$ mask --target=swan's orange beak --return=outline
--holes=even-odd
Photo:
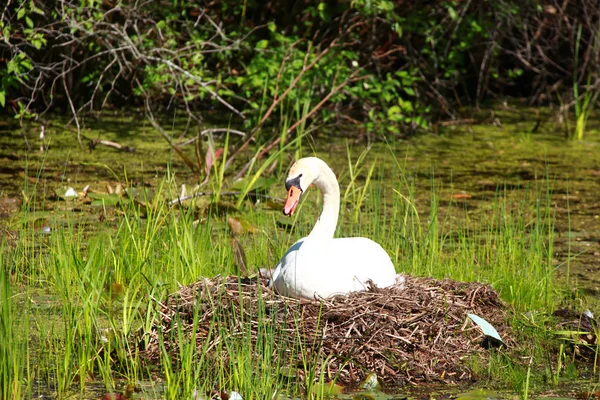
[[[289,190],[285,205],[284,206],[283,213],[288,216],[292,215],[295,210],[300,198],[302,191],[301,189],[295,186],[291,186]]]

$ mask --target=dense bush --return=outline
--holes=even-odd
[[[600,5],[588,0],[463,1],[369,0],[342,1],[274,0],[269,2],[228,0],[207,2],[200,5],[178,0],[141,2],[110,0],[75,0],[58,2],[46,0],[11,0],[1,9],[0,32],[0,104],[5,112],[24,118],[54,110],[79,115],[109,107],[139,106],[151,109],[179,108],[200,122],[204,110],[215,107],[231,113],[250,127],[255,125],[270,107],[277,118],[289,113],[292,118],[319,104],[319,117],[358,121],[373,129],[384,126],[393,133],[405,128],[425,127],[431,119],[455,118],[459,106],[476,105],[495,94],[527,97],[533,102],[551,102],[566,89],[595,82],[598,75]]]

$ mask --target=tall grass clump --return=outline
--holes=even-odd
[[[18,399],[31,396],[31,372],[28,336],[29,332],[29,314],[27,309],[17,305],[11,286],[10,278],[4,255],[4,243],[0,241],[0,391],[2,399]]]
[[[466,214],[461,218],[447,218],[446,212],[461,214],[460,204],[441,209],[436,196],[432,191],[427,223],[422,223],[423,233],[412,232],[413,238],[409,237],[397,244],[403,257],[398,260],[400,269],[418,275],[426,275],[441,278],[446,277],[461,281],[478,281],[490,283],[500,294],[503,299],[513,305],[517,310],[544,309],[551,305],[553,290],[553,268],[552,264],[553,234],[553,213],[545,193],[533,190],[515,193],[499,188],[494,198],[474,218]],[[404,213],[420,219],[406,201],[398,196],[396,207],[405,208]],[[399,230],[403,228],[391,226]]]
[[[149,367],[139,354],[163,321],[161,307],[168,295],[207,276],[238,274],[228,216],[244,219],[255,228],[253,235],[237,234],[235,239],[244,247],[248,262],[247,275],[254,276],[259,267],[273,267],[289,246],[312,229],[321,207],[317,189],[308,191],[293,218],[284,220],[280,213],[246,197],[289,148],[301,151],[300,138],[288,141],[261,163],[252,162],[242,182],[239,199],[228,208],[221,208],[226,195],[220,190],[228,178],[223,171],[226,155],[213,165],[212,197],[194,199],[182,205],[168,206],[178,186],[172,173],[158,182],[152,194],[143,192],[140,200],[123,199],[111,219],[88,226],[76,223],[68,203],[59,203],[50,223],[52,234],[41,236],[35,227],[36,211],[27,209],[22,214],[20,240],[9,249],[1,249],[0,256],[9,253],[12,262],[0,259],[4,273],[0,279],[2,398],[21,397],[31,390],[27,355],[33,351],[42,387],[60,398],[87,394],[89,381],[101,382],[106,392],[117,392],[125,385],[147,380],[164,382],[155,386],[157,396],[171,399],[201,397],[214,390],[239,391],[246,400],[272,398],[281,394],[292,397],[326,397],[325,385],[336,377],[317,373],[328,361],[316,357],[318,341],[307,343],[300,339],[303,315],[296,315],[296,326],[279,326],[265,304],[259,301],[256,309],[241,309],[241,315],[232,315],[216,297],[210,305],[214,314],[207,336],[224,338],[212,347],[198,338],[197,328],[205,305],[195,304],[191,332],[174,317],[170,331],[158,332],[161,351],[160,365]],[[377,154],[378,163],[367,149],[355,155],[348,144],[342,166],[333,165],[341,182],[342,204],[337,236],[367,236],[380,243],[393,259],[398,271],[415,275],[490,283],[518,312],[550,307],[554,285],[552,277],[553,219],[548,178],[528,188],[514,191],[499,185],[494,197],[478,204],[470,213],[451,197],[440,178],[426,178],[424,183],[406,173],[406,163]],[[15,304],[10,278],[40,290],[51,298],[46,309],[33,309],[23,321],[15,321]],[[272,196],[281,197],[286,168],[281,168],[275,187],[266,188]],[[36,321],[26,335],[15,333],[30,321]],[[303,359],[302,373],[289,376],[299,368],[291,360]],[[497,357],[490,368],[500,369],[505,360]],[[30,336],[39,346],[32,351],[28,346]],[[288,140],[287,134],[281,134],[281,142]]]
[[[298,334],[302,323],[300,314],[292,326],[283,326],[277,321],[276,314],[259,294],[255,303],[243,297],[240,288],[239,308],[232,307],[226,298],[225,288],[214,294],[206,293],[194,299],[193,315],[188,315],[189,305],[182,306],[183,313],[175,315],[167,329],[158,331],[162,367],[164,372],[167,398],[185,398],[198,393],[213,393],[223,389],[241,393],[245,399],[275,398],[281,393],[291,396],[302,396],[311,390],[319,361],[314,359],[315,345],[320,336],[315,331],[315,341],[310,348],[306,348]],[[304,355],[305,363],[301,374],[296,374],[298,354]],[[205,317],[199,313],[208,311],[211,315],[207,325],[204,320],[202,330],[198,332],[199,320]],[[281,309],[276,312],[291,312],[286,309]]]
[[[358,219],[342,218],[339,236],[368,236],[379,242],[392,256],[398,271],[415,275],[454,279],[460,281],[477,281],[490,283],[500,294],[502,298],[518,310],[545,309],[552,305],[554,291],[552,258],[554,238],[554,215],[550,199],[551,193],[549,177],[519,190],[511,190],[499,185],[494,197],[480,204],[477,212],[469,212],[461,207],[461,200],[453,201],[450,193],[444,191],[444,183],[432,177],[428,183],[429,193],[417,192],[417,184],[421,189],[425,185],[415,179],[408,180],[400,162],[396,160],[394,168],[379,169],[379,176],[372,177],[374,169],[359,165],[367,162],[361,154],[357,163],[349,164],[349,183],[343,199],[347,209]],[[360,185],[353,170],[362,169],[364,182]],[[347,194],[358,193],[354,197]],[[380,183],[373,186],[372,181]]]

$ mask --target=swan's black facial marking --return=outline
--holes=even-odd
[[[297,177],[290,179],[289,179],[285,182],[286,190],[289,191],[291,187],[297,187],[302,193],[303,191],[303,190],[300,185],[300,178],[302,177],[302,173],[297,176]]]

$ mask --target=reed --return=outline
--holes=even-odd
[[[36,212],[32,202],[21,214],[20,239],[14,246],[0,248],[2,271],[14,271],[13,275],[0,274],[1,361],[2,398],[20,398],[33,392],[30,359],[35,359],[40,387],[62,399],[74,395],[89,396],[89,381],[102,382],[106,392],[121,391],[124,386],[162,379],[163,385],[146,386],[146,395],[170,398],[188,398],[220,389],[239,391],[245,399],[272,398],[279,395],[326,398],[325,385],[336,377],[324,377],[315,371],[328,360],[305,358],[302,380],[288,374],[287,358],[274,353],[274,343],[292,327],[275,327],[263,308],[259,308],[260,336],[254,339],[242,327],[212,351],[227,356],[217,359],[210,358],[194,336],[185,336],[174,321],[173,329],[160,335],[175,335],[180,346],[175,353],[163,343],[160,366],[150,368],[138,354],[160,317],[160,305],[167,295],[204,277],[234,274],[237,270],[226,216],[196,200],[181,208],[164,205],[179,189],[177,178],[170,170],[142,202],[124,202],[115,221],[96,223],[92,229],[76,223],[68,203],[59,203],[53,220],[48,221],[53,228],[51,235],[42,236],[33,228]],[[339,169],[343,200],[339,236],[368,236],[380,243],[391,255],[399,272],[466,281],[489,282],[516,312],[553,309],[557,287],[553,277],[554,216],[550,200],[551,186],[548,177],[519,192],[500,186],[478,214],[467,213],[459,201],[448,201],[447,185],[431,175],[425,183],[430,189],[426,194],[416,190],[424,185],[409,174],[405,163],[385,148],[374,157],[365,151],[356,157],[347,145],[346,166]],[[291,243],[309,232],[320,210],[320,199],[312,189],[290,221],[245,198],[250,189],[275,161],[282,160],[282,152],[299,146],[301,138],[289,141],[257,166],[250,167],[241,196],[230,213],[257,228],[257,234],[239,236],[253,274],[260,267],[272,267]],[[489,368],[489,376],[508,369],[515,370],[513,384],[528,393],[536,380],[532,369],[498,355],[482,368]],[[15,294],[11,279],[20,287],[17,294],[34,299],[44,293],[47,308],[24,309],[15,319]],[[223,169],[226,157],[213,165],[211,187],[217,201],[223,199],[222,187],[228,181]],[[227,319],[214,319],[213,330],[230,329]],[[288,351],[304,354],[300,341]],[[279,185],[268,192],[276,197],[283,192]],[[280,229],[281,222],[290,223],[291,234]],[[33,196],[36,188],[26,188]],[[39,343],[31,349],[29,343]]]

